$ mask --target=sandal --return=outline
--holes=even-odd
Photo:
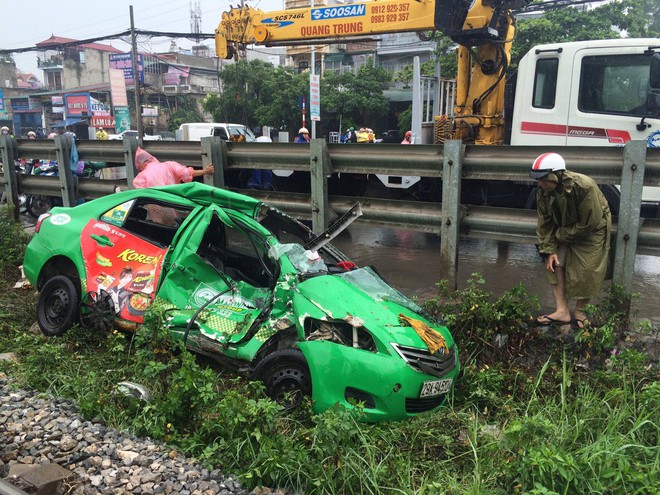
[[[570,322],[571,328],[573,331],[581,330],[588,324],[588,320],[584,319],[580,319],[576,318],[577,319],[574,319]]]
[[[547,315],[541,315],[534,319],[536,325],[543,326],[549,326],[555,324],[563,325],[572,324],[572,321],[564,321],[555,319]]]

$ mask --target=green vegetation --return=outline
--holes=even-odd
[[[95,334],[77,326],[60,338],[48,338],[30,331],[36,296],[33,290],[12,290],[16,273],[5,270],[0,283],[0,352],[15,351],[19,364],[1,363],[0,370],[12,376],[16,385],[74,400],[84,416],[100,418],[108,425],[170,443],[185,454],[240,477],[245,486],[275,486],[301,493],[438,494],[653,494],[660,476],[660,386],[645,354],[613,348],[630,329],[630,323],[610,304],[620,295],[614,291],[603,305],[589,309],[591,324],[570,339],[558,339],[556,328],[543,334],[528,325],[539,304],[520,285],[494,301],[485,290],[485,282],[475,274],[466,289],[453,293],[439,283],[437,297],[425,303],[426,310],[448,322],[461,349],[463,372],[445,409],[398,423],[369,425],[360,422],[360,411],[337,409],[313,416],[308,405],[290,414],[264,396],[262,386],[224,373],[180,348],[162,331],[162,314],[152,310],[141,332],[134,336],[116,332]],[[116,383],[126,380],[150,385],[150,402],[128,397],[118,391]],[[19,234],[4,235],[12,227],[4,217],[0,224],[0,250],[14,248]]]
[[[243,61],[226,66],[220,74],[223,84],[223,93],[219,95],[208,95],[203,102],[204,110],[211,113],[215,122],[238,122],[253,128],[268,125],[278,129],[287,129],[295,134],[301,125],[302,113],[302,98],[306,97],[306,108],[308,119],[310,106],[309,93],[309,72],[296,72],[292,67],[276,67],[261,60]],[[329,73],[321,79],[321,121],[341,118],[344,128],[350,125],[371,125],[375,127],[378,120],[387,115],[390,103],[382,94],[389,77],[385,70],[375,66],[370,60],[355,73],[335,74]]]
[[[196,100],[188,96],[179,96],[178,100],[178,106],[172,110],[170,120],[169,131],[175,131],[179,128],[181,124],[189,122],[198,122],[203,121],[203,119],[198,108],[197,107]]]

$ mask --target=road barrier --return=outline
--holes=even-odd
[[[535,146],[465,146],[459,141],[448,141],[443,145],[355,145],[327,144],[324,140],[315,139],[308,145],[288,143],[228,143],[216,137],[208,137],[199,142],[165,141],[144,141],[141,146],[161,160],[172,160],[198,168],[210,163],[215,165],[214,175],[204,179],[218,187],[225,187],[225,172],[242,169],[286,169],[310,174],[310,194],[249,190],[238,191],[265,201],[294,216],[311,220],[315,232],[323,231],[333,217],[345,213],[358,199],[354,197],[328,195],[328,177],[332,174],[384,174],[392,176],[416,176],[442,179],[442,202],[396,201],[377,198],[361,197],[363,215],[359,221],[388,227],[430,232],[441,236],[439,259],[442,277],[448,281],[449,287],[457,288],[458,250],[460,235],[535,244],[536,212],[532,210],[461,205],[461,184],[471,180],[532,182],[526,173],[541,150]],[[621,147],[543,147],[542,152],[560,152],[571,170],[589,175],[601,184],[619,184],[621,192],[619,214],[615,219],[616,241],[613,281],[631,292],[636,253],[660,256],[660,219],[640,217],[642,186],[660,186],[660,150],[646,147],[645,141],[632,141]],[[78,197],[93,198],[113,193],[117,187],[130,188],[135,174],[134,159],[137,142],[133,137],[123,141],[76,141],[79,159],[89,161],[102,161],[125,170],[126,179],[108,180],[76,178],[71,172],[69,165],[71,141],[61,135],[54,140],[14,140],[2,135],[0,146],[2,163],[12,163],[19,157],[58,160],[60,177],[22,176],[6,165],[0,181],[10,202],[16,206],[18,195],[23,193],[61,196],[65,205],[73,205]]]

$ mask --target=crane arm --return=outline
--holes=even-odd
[[[502,37],[497,25],[501,10],[527,4],[529,0],[477,0],[472,7],[471,0],[374,0],[365,2],[302,8],[267,12],[247,6],[231,9],[223,14],[216,32],[216,55],[221,58],[232,58],[235,54],[234,44],[283,44],[287,42],[299,42],[322,39],[337,42],[349,37],[358,37],[389,33],[437,30],[449,36],[460,45],[479,45]]]
[[[459,137],[467,141],[482,144],[501,144],[504,132],[504,76],[509,63],[511,45],[515,32],[515,22],[511,10],[527,5],[531,0],[371,0],[371,1],[266,12],[246,6],[232,9],[224,13],[216,31],[216,56],[223,58],[237,58],[237,45],[248,44],[274,45],[279,44],[298,44],[321,40],[325,43],[339,43],[343,40],[389,33],[437,30],[448,36],[460,46],[457,51],[458,65],[455,116],[451,118],[450,128],[444,127],[436,129],[436,142],[448,137]]]

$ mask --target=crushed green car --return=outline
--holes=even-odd
[[[292,408],[306,396],[311,397],[316,413],[339,403],[349,408],[361,401],[368,421],[398,420],[440,407],[459,373],[458,350],[448,329],[429,318],[418,305],[390,286],[370,267],[358,267],[327,241],[360,213],[355,207],[323,235],[317,237],[303,224],[254,198],[195,182],[173,186],[130,190],[102,197],[72,208],[54,208],[40,219],[25,256],[24,268],[27,278],[40,292],[36,316],[43,334],[57,337],[77,322],[96,332],[115,328],[138,331],[146,310],[151,307],[163,309],[170,332],[193,352],[207,355],[239,373],[264,381],[268,395]]]

